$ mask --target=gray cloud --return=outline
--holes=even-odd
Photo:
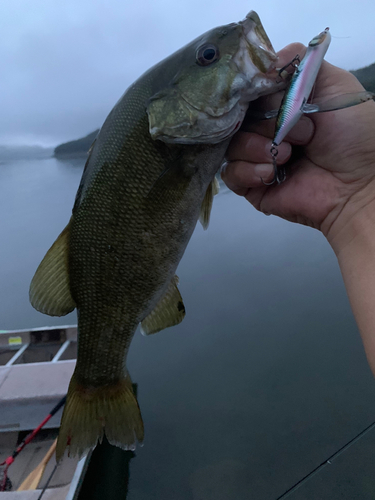
[[[1,73],[0,86],[0,143],[17,142],[54,144],[79,137],[100,126],[113,105],[129,85],[148,68],[201,33],[217,25],[239,20],[252,8],[258,12],[276,49],[296,40],[306,43],[328,24],[333,35],[350,38],[333,38],[327,57],[330,62],[349,69],[366,65],[375,61],[375,32],[373,28],[375,5],[373,1],[362,0],[353,7],[353,1],[343,0],[338,10],[335,0],[309,2],[308,6],[296,0],[287,0],[281,5],[274,1],[236,2],[188,0],[133,1],[107,0],[66,0],[60,3],[48,0],[2,0],[0,7],[0,30],[2,34],[0,48]]]

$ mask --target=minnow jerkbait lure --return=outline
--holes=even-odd
[[[323,60],[331,41],[331,36],[327,27],[326,29],[310,41],[304,58],[296,68],[295,72],[292,77],[289,88],[285,95],[277,117],[273,145],[278,146],[289,132],[302,116],[304,112],[304,107],[310,95]]]
[[[280,69],[279,74],[281,77],[288,66],[292,65],[295,69],[288,88],[279,109],[266,112],[260,119],[269,119],[277,117],[274,137],[270,151],[273,159],[274,175],[273,180],[269,183],[262,182],[266,185],[283,182],[286,178],[285,168],[277,166],[276,160],[278,153],[278,146],[294,126],[299,120],[303,114],[332,111],[346,108],[357,105],[370,100],[375,100],[375,94],[371,92],[367,91],[343,94],[320,102],[306,103],[309,97],[313,87],[323,60],[331,41],[331,36],[328,27],[310,41],[304,58],[300,61],[298,55],[287,65]]]
[[[300,62],[298,54],[290,64],[295,67],[295,71],[293,75],[288,89],[285,94],[276,119],[275,133],[270,152],[272,156],[274,169],[274,177],[271,183],[265,183],[267,186],[276,182],[279,184],[285,180],[286,176],[284,167],[278,168],[276,161],[278,153],[278,146],[302,116],[305,113],[304,108],[310,95],[324,57],[331,41],[331,37],[328,27],[322,32],[310,41],[304,58]]]

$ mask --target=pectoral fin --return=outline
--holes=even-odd
[[[29,293],[30,302],[35,309],[43,313],[53,316],[63,316],[74,310],[76,306],[70,292],[69,281],[68,256],[69,228],[71,224],[68,224],[48,251],[38,268],[31,282]]]
[[[216,177],[214,177],[207,190],[203,201],[201,207],[200,215],[199,219],[202,225],[205,230],[208,228],[210,217],[213,201],[214,196],[218,193],[220,188],[219,183]]]
[[[165,294],[153,310],[141,323],[141,334],[148,335],[156,333],[161,330],[178,324],[182,321],[185,315],[185,308],[179,291],[177,287],[179,277],[175,276],[170,283]]]

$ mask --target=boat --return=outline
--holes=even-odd
[[[54,450],[62,413],[61,409],[64,403],[70,379],[75,367],[77,352],[77,325],[47,327],[24,330],[0,331],[0,465],[0,485],[4,485],[6,491],[0,491],[0,500],[103,500],[110,498],[125,500],[128,492],[129,472],[129,464],[135,453],[129,450],[123,450],[109,444],[106,438],[85,456],[81,458],[65,458],[57,465]],[[136,395],[137,385],[133,384],[133,389]],[[7,470],[5,461],[11,462]]]
[[[0,331],[0,463],[11,457],[26,437],[40,425],[66,394],[69,382],[75,366],[77,349],[77,326],[67,326],[38,328],[26,330]],[[14,462],[9,465],[5,482],[4,479],[5,464],[0,469],[0,485],[4,482],[5,491],[0,492],[0,499],[35,500],[39,498],[44,499],[63,500],[77,498],[77,493],[90,457],[90,453],[81,460],[68,458],[57,465],[55,460],[54,449],[62,412],[61,408],[47,421],[31,441],[14,458]],[[30,484],[33,472],[38,480],[36,484]],[[39,473],[34,472],[39,465]]]

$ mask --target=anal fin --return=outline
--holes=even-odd
[[[179,291],[177,287],[178,282],[178,278],[176,275],[171,281],[165,294],[153,310],[141,323],[141,330],[142,334],[147,335],[153,334],[168,327],[169,327],[179,324],[183,319],[185,315],[185,308]]]

